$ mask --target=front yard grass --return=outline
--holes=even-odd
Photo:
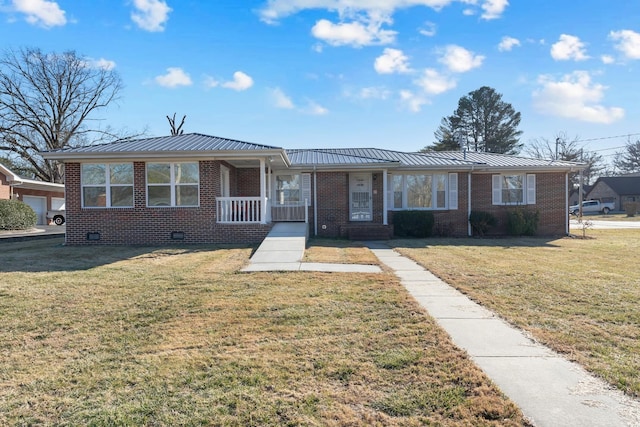
[[[502,395],[405,291],[392,274],[270,273],[237,273],[247,261],[252,249],[205,247],[163,248],[109,247],[74,248],[61,246],[59,239],[0,245],[0,425],[298,426],[417,425],[515,426],[527,424],[518,408]]]
[[[630,395],[640,397],[640,270],[638,266],[638,254],[640,250],[640,230],[588,230],[588,239],[561,238],[553,241],[536,238],[396,240],[392,242],[396,250],[410,257],[484,306],[496,312],[506,320],[530,332],[535,338],[580,364]]]

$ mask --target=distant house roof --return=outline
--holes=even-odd
[[[205,158],[235,159],[236,164],[240,164],[238,160],[263,156],[270,156],[272,167],[293,167],[298,168],[313,167],[322,169],[343,168],[368,168],[377,167],[414,169],[455,169],[464,170],[489,168],[493,170],[567,170],[584,168],[582,164],[572,162],[536,159],[498,154],[470,152],[405,152],[376,148],[350,148],[298,149],[286,150],[280,147],[271,146],[193,133],[183,135],[116,141],[112,143],[48,151],[43,153],[44,158],[63,160],[93,160],[104,159]]]
[[[64,184],[53,183],[24,178],[23,178],[18,175],[5,166],[0,163],[0,172],[5,176],[7,181],[11,186],[16,187],[29,188],[29,189],[45,191],[64,192]]]
[[[640,176],[620,176],[618,177],[600,177],[593,186],[595,187],[600,181],[608,186],[615,192],[619,195],[640,195]]]

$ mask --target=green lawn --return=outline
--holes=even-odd
[[[632,396],[640,397],[640,269],[637,264],[640,250],[640,230],[622,230],[587,230],[587,239],[565,238],[550,240],[535,238],[397,240],[392,242],[398,251],[414,259],[441,278],[512,323],[530,332],[533,336]]]
[[[58,239],[0,245],[0,425],[185,426],[369,426],[467,425],[472,426],[525,425],[521,412],[496,389],[406,292],[392,274],[272,273],[237,273],[247,261],[252,248],[230,247],[144,248],[114,247],[75,248],[62,246]],[[363,252],[344,249],[332,255],[346,260],[367,258]]]

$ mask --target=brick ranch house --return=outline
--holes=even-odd
[[[392,217],[395,211],[420,209],[433,211],[437,227],[446,226],[449,233],[458,236],[472,235],[468,219],[471,210],[492,212],[500,221],[495,234],[505,234],[504,218],[508,209],[518,205],[528,206],[540,212],[539,235],[560,235],[568,233],[568,173],[584,166],[573,162],[531,159],[497,154],[452,152],[411,153],[372,148],[286,150],[282,148],[198,134],[116,141],[108,144],[44,152],[44,157],[65,162],[67,244],[165,244],[173,242],[196,243],[258,243],[265,237],[275,221],[307,221],[312,236],[359,238],[389,238],[392,234]]]
[[[47,210],[56,210],[64,208],[64,185],[23,178],[13,172],[5,166],[0,163],[0,199],[13,199],[20,200],[32,207],[37,216],[37,225],[47,224],[46,214]]]

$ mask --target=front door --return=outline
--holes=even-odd
[[[372,177],[371,173],[358,173],[356,174],[350,174],[350,221],[372,221]]]

